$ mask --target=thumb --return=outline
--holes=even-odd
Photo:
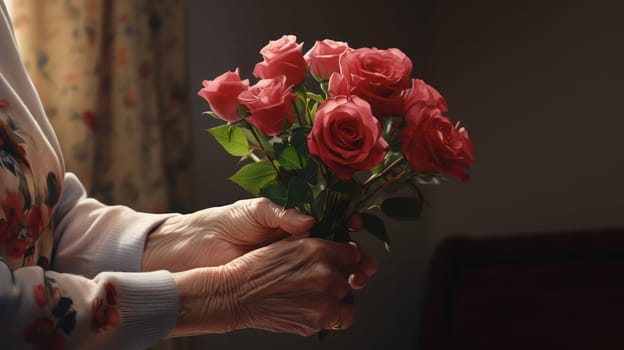
[[[302,235],[308,233],[314,223],[314,218],[303,214],[294,209],[286,209],[265,198],[262,198],[255,201],[256,206],[256,210],[252,209],[251,212],[259,224],[268,227],[282,230],[293,235]]]

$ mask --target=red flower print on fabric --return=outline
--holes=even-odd
[[[106,300],[96,297],[92,305],[91,328],[93,332],[98,333],[102,331],[106,331],[118,325],[119,321],[119,314],[117,308],[115,307],[117,294],[115,286],[109,282],[104,285],[106,296]]]
[[[115,305],[116,303],[116,297],[117,295],[115,286],[111,283],[107,282],[104,286],[106,293],[107,304],[111,305]]]
[[[24,224],[24,199],[18,192],[6,192],[6,196],[0,205],[5,215],[5,218],[0,219],[0,247],[2,247],[7,257],[12,258],[19,258],[23,257],[29,245],[33,242],[28,233],[28,229]]]
[[[36,320],[24,330],[24,338],[25,342],[34,345],[34,349],[41,350],[60,350],[64,348],[65,338],[61,333],[59,333],[54,321],[48,318],[43,317]]]
[[[48,302],[48,297],[46,289],[44,285],[40,284],[35,286],[34,285],[33,291],[34,299],[36,303],[40,308],[45,306]]]
[[[0,219],[0,245],[7,257],[14,259],[22,258],[29,253],[32,254],[34,241],[35,243],[45,229],[45,224],[44,215],[48,215],[41,206],[31,207],[26,210],[23,195],[16,192],[6,192],[6,195],[0,206],[5,215],[5,218]]]

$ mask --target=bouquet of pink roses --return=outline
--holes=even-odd
[[[206,113],[228,123],[208,130],[228,153],[248,161],[229,179],[254,195],[267,197],[286,208],[295,208],[317,219],[311,235],[341,241],[349,240],[349,227],[363,227],[389,245],[389,241],[383,220],[377,215],[379,211],[388,217],[401,220],[413,220],[420,216],[423,200],[418,185],[437,182],[448,175],[467,182],[468,176],[465,171],[473,162],[473,146],[465,129],[457,124],[453,125],[446,116],[447,104],[439,92],[421,80],[411,78],[412,62],[400,49],[350,48],[346,43],[329,40],[318,41],[305,55],[295,36],[289,35],[268,43],[260,52],[264,59],[256,65],[253,74],[260,80],[251,87],[247,79],[241,80],[238,69],[225,73],[211,81],[205,81],[198,94],[208,101],[211,111]],[[408,195],[389,196],[386,189],[409,187]]]

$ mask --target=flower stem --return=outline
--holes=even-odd
[[[373,175],[366,180],[363,185],[365,187],[369,186],[372,182],[387,175],[389,171],[390,171],[401,163],[405,158],[402,154],[401,156],[394,161],[388,166],[378,173]]]
[[[309,107],[309,100],[308,96],[307,89],[304,88],[305,96],[305,100],[304,102],[305,106],[306,120],[309,126],[310,124],[310,127],[313,123],[312,116]]]
[[[264,154],[267,160],[276,171],[278,175],[280,174],[279,170],[274,163],[273,160],[268,153],[262,144],[262,143],[258,135],[255,130],[255,127],[252,125],[250,125],[250,129],[260,149]]]
[[[401,179],[404,175],[408,173],[407,169],[400,172],[400,173],[395,176],[390,178],[389,180],[378,187],[375,190],[360,201],[359,206],[367,202],[384,189],[390,185],[396,182]]]

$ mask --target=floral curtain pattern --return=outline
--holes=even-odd
[[[47,114],[59,137],[65,158],[67,170],[77,174],[91,195],[108,204],[124,204],[139,210],[155,212],[181,211],[190,206],[192,198],[190,109],[188,95],[185,31],[185,1],[173,0],[13,0],[12,11],[13,22],[24,61],[44,104]]]

